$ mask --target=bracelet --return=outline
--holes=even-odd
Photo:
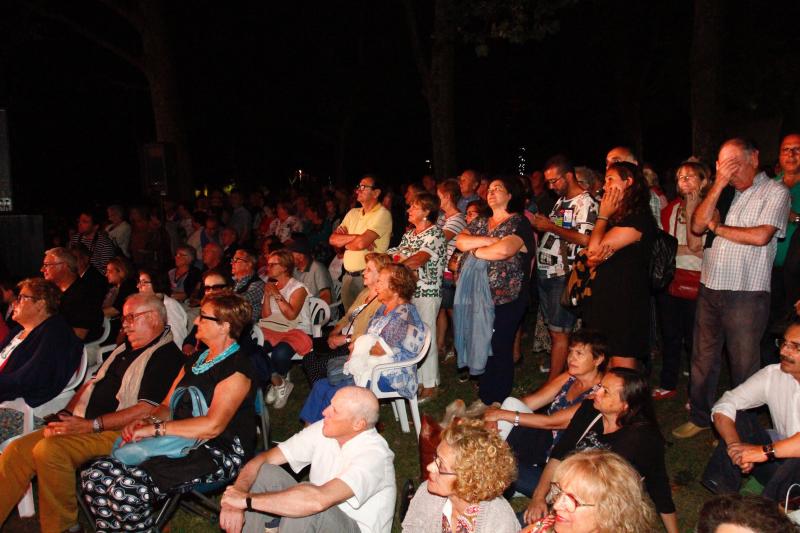
[[[515,411],[514,426],[514,427],[518,427],[519,425],[520,419],[520,415],[519,411]]]
[[[154,425],[154,437],[158,437],[161,436],[161,431],[162,423],[157,421]]]
[[[767,444],[762,447],[762,450],[766,456],[767,460],[767,461],[772,462],[776,460],[774,445],[772,444]]]
[[[102,417],[98,417],[92,420],[92,429],[94,433],[98,433],[103,431],[104,427],[103,428]]]
[[[604,220],[608,222],[609,220],[609,218],[605,216],[599,215],[596,218],[596,220]]]

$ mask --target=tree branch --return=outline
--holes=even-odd
[[[144,18],[140,10],[136,6],[122,0],[96,0],[105,6],[127,21],[141,34],[144,26]]]

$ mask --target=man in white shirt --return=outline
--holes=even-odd
[[[255,457],[241,471],[235,483],[227,488],[223,497],[219,525],[228,533],[263,533],[267,524],[282,533],[293,532],[389,533],[391,529],[396,493],[393,454],[385,440],[375,430],[379,412],[378,399],[367,389],[353,386],[340,389],[323,413],[325,419],[307,427],[276,447]],[[287,463],[295,473],[310,465],[309,482],[299,484],[279,466]]]
[[[741,475],[751,473],[764,485],[764,496],[777,501],[782,501],[790,485],[795,482],[800,482],[800,322],[795,322],[788,327],[780,341],[780,364],[769,365],[756,373],[739,386],[725,393],[712,409],[712,419],[721,439],[704,473],[703,484],[714,493],[738,492],[741,482]],[[764,405],[768,406],[774,429],[766,430],[761,427],[753,413],[746,411]]]

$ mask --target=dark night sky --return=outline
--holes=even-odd
[[[411,50],[401,1],[355,2],[172,2],[168,13],[196,184],[235,180],[246,187],[258,183],[281,185],[296,167],[326,178],[337,173],[336,141],[345,116],[352,119],[343,159],[344,175],[351,181],[367,170],[397,181],[420,178],[430,154],[428,115]],[[561,12],[559,32],[543,41],[519,45],[491,42],[488,58],[477,58],[472,45],[459,45],[456,66],[456,120],[458,164],[501,173],[512,169],[519,146],[527,146],[529,163],[535,166],[557,151],[567,151],[577,162],[599,167],[609,146],[629,141],[619,123],[617,94],[620,71],[643,77],[645,96],[642,106],[645,158],[664,168],[691,154],[689,59],[692,31],[692,2],[685,0],[649,2],[586,0]],[[74,185],[80,182],[81,194],[98,201],[121,200],[126,203],[140,194],[138,147],[153,139],[153,122],[145,81],[135,70],[58,21],[32,12],[26,0],[11,0],[0,4],[0,106],[9,109],[12,167],[17,207],[30,212],[63,205],[63,197],[75,198]],[[795,91],[798,79],[796,63],[798,2],[755,2],[735,1],[727,18],[725,73],[733,89],[719,96],[736,116],[780,119]],[[75,0],[64,12],[125,46],[136,47],[136,35],[97,0]],[[422,27],[430,25],[429,3],[417,2]]]

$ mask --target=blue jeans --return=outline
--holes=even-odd
[[[550,331],[559,332],[571,332],[574,327],[577,320],[576,316],[570,311],[561,305],[561,297],[566,286],[567,280],[566,276],[547,278],[540,273],[536,280],[539,293],[539,305],[544,319],[547,324]]]
[[[800,482],[800,458],[777,460],[773,462],[757,463],[752,470],[752,474],[764,487],[763,496],[774,501],[783,501],[790,486],[794,483]],[[705,487],[718,494],[735,493],[741,489],[742,473],[738,466],[733,464],[727,453],[727,446],[721,439],[704,471],[702,480]],[[735,425],[743,443],[763,445],[774,441],[763,427],[759,425],[756,416],[752,413],[744,411],[737,411]]]
[[[291,368],[291,360],[296,352],[288,343],[282,342],[279,343],[273,347],[269,342],[265,342],[264,350],[268,353],[271,361],[272,371],[284,377],[288,374]]]
[[[770,297],[767,291],[730,291],[709,289],[701,284],[697,301],[690,380],[690,421],[701,427],[711,426],[710,411],[715,400],[721,364],[722,349],[725,344],[729,358],[732,388],[742,383],[760,368],[760,342],[767,325]]]

